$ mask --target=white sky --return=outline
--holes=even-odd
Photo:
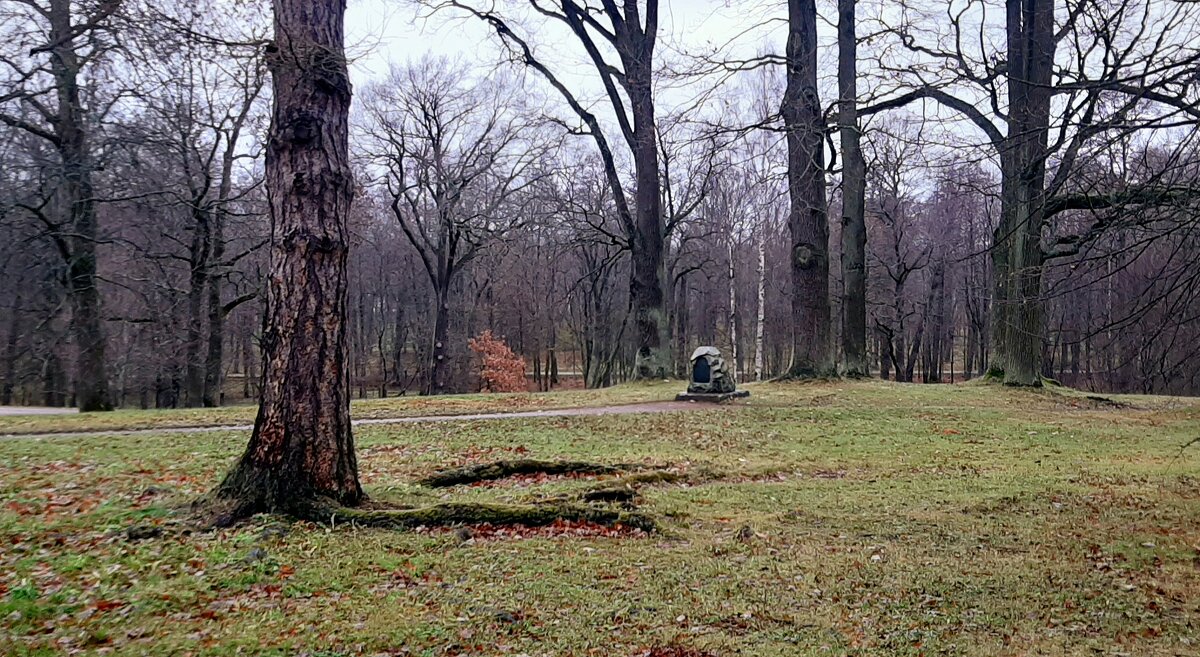
[[[349,0],[346,24],[352,79],[358,89],[386,72],[389,62],[404,64],[426,55],[443,56],[485,71],[502,60],[497,38],[483,22],[450,9],[431,16],[413,0]],[[660,0],[660,33],[656,51],[657,65],[683,63],[682,51],[694,55],[719,49],[742,58],[762,52],[782,53],[786,31],[786,3],[782,0]],[[564,24],[549,21],[527,9],[527,0],[472,0],[479,6],[496,5],[520,35],[532,44],[536,54],[585,103],[603,119],[612,115],[593,67],[582,47]],[[886,0],[859,0],[859,36],[876,31],[883,24],[896,24],[901,15],[915,21],[917,37],[934,45],[950,37],[946,0],[929,3],[909,2],[907,11]],[[983,143],[982,133],[964,122],[960,116],[927,102],[911,108],[909,113],[882,115],[871,120],[893,126],[924,118],[930,120],[926,127],[952,136],[953,141]],[[827,105],[835,96],[836,55],[834,25],[836,18],[832,0],[816,0],[819,16],[819,73],[822,79],[822,99]],[[985,23],[991,39],[988,56],[1001,52],[1002,35],[996,29],[1003,16],[1003,4],[996,0],[980,5],[969,0],[950,0],[949,8],[966,10],[967,48],[980,21]],[[680,106],[691,108],[697,90],[713,84],[714,80],[697,81],[687,88],[680,82],[669,82],[659,78],[656,91],[656,112],[661,118]],[[872,64],[866,45],[860,53],[860,93],[891,95],[898,78]],[[572,116],[560,99],[536,74],[506,63],[533,98],[545,97],[565,119]],[[954,88],[970,102],[979,103],[984,100],[976,89]],[[1134,5],[1150,7],[1151,17],[1163,10],[1156,6],[1169,0],[1137,0]],[[897,66],[905,57],[919,59],[880,43]],[[713,101],[702,108],[713,113],[728,111]],[[1059,50],[1060,60],[1072,56],[1065,47]],[[726,82],[723,92],[737,82]],[[1200,34],[1197,27],[1186,36]]]
[[[446,11],[431,16],[410,0],[350,0],[346,17],[347,44],[352,58],[352,80],[358,87],[385,72],[390,62],[401,64],[418,59],[424,55],[444,56],[467,65],[491,66],[500,60],[498,41],[490,29],[477,19]],[[684,49],[694,52],[736,41],[743,50],[755,51],[765,48],[762,30],[742,34],[767,17],[786,19],[786,4],[761,0],[660,0],[660,35],[656,50],[659,61],[678,59],[677,53]],[[536,53],[574,90],[585,90],[588,97],[600,91],[592,66],[582,48],[564,25],[550,24],[522,9],[523,3],[499,1],[495,4],[504,8],[514,7],[519,10],[505,13],[517,16],[518,33],[534,45]],[[783,23],[776,23],[777,43],[773,50],[782,51]]]

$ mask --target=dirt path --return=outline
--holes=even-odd
[[[661,401],[656,402],[590,407],[582,407],[528,411],[398,417],[361,419],[352,421],[353,426],[458,421],[495,420],[527,418],[568,417],[612,415],[647,414],[712,409],[716,405],[694,402]],[[249,424],[236,425],[150,428],[146,429],[29,433],[0,435],[0,439],[90,437],[107,436],[127,436],[225,431],[250,431],[253,427]]]

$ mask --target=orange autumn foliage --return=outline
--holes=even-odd
[[[481,359],[480,384],[481,392],[522,392],[528,389],[526,378],[526,365],[524,359],[516,355],[503,340],[493,335],[489,329],[475,338],[468,340],[469,346]]]

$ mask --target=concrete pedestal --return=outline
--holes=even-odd
[[[676,401],[692,401],[718,403],[733,399],[748,397],[750,393],[746,390],[735,390],[737,391],[722,393],[693,393],[687,392],[681,393],[676,396]]]

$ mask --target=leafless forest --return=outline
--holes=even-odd
[[[257,398],[261,379],[264,307],[269,275],[300,284],[305,274],[270,269],[272,215],[288,209],[266,197],[265,162],[271,120],[295,142],[349,140],[349,172],[288,183],[349,207],[346,343],[354,397],[479,391],[479,363],[467,340],[490,329],[526,360],[530,389],[605,386],[632,379],[680,376],[695,345],[717,345],[741,378],[863,376],[932,383],[986,376],[1013,385],[1041,385],[1044,378],[1096,391],[1198,394],[1200,385],[1200,3],[1169,0],[995,0],[731,2],[753,24],[722,39],[688,38],[683,17],[708,10],[677,0],[660,19],[658,0],[394,1],[393,16],[486,29],[489,40],[468,56],[395,58],[385,73],[354,78],[348,135],[328,133],[310,109],[272,118],[271,78],[281,47],[272,37],[269,5],[229,0],[0,0],[0,402],[82,408],[210,406]],[[310,235],[290,235],[318,255],[342,252]],[[316,88],[337,101],[345,80],[317,77]],[[298,309],[297,326],[320,320]]]

